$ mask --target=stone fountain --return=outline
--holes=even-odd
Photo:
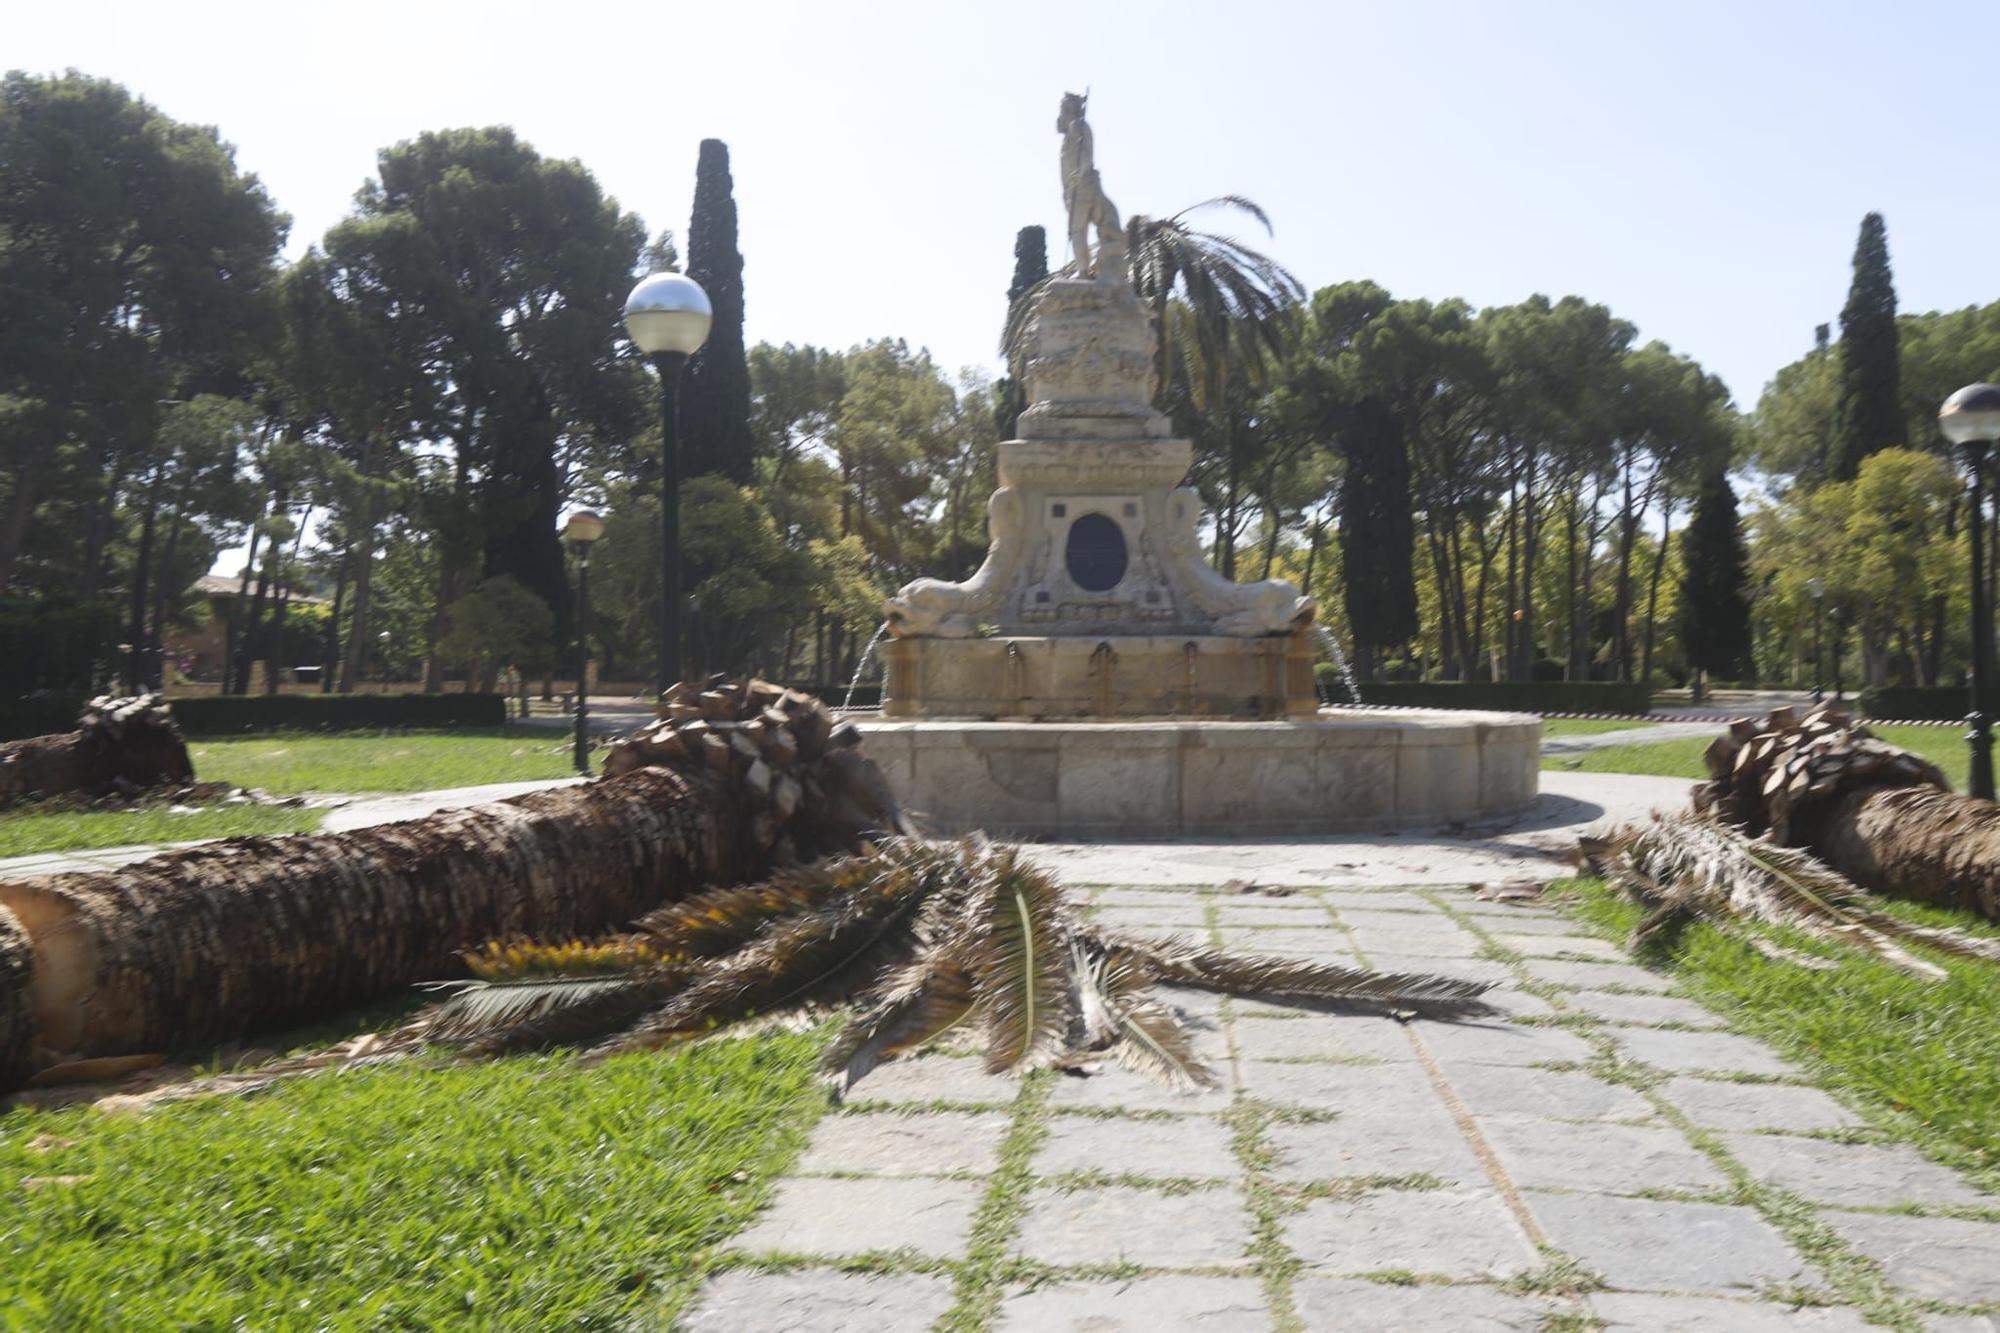
[[[1026,383],[1031,405],[1020,417],[1020,438],[1000,443],[987,559],[965,583],[917,579],[889,601],[882,722],[867,726],[869,752],[934,827],[1038,835],[1107,836],[1303,832],[1505,814],[1535,798],[1540,722],[1505,714],[1320,709],[1314,681],[1313,603],[1286,582],[1233,583],[1209,566],[1199,541],[1200,497],[1183,484],[1193,452],[1153,407],[1155,341],[1148,314],[1130,285],[1123,230],[1097,175],[1082,97],[1067,95],[1059,118],[1074,274],[1045,283],[1029,329]]]

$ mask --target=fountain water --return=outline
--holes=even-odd
[[[852,710],[853,698],[870,661],[874,657],[877,646],[887,635],[890,623],[885,620],[878,628],[874,635],[863,650],[841,706],[842,711]]]
[[[1360,706],[1363,701],[1350,664],[1336,636],[1324,626],[1314,623],[1312,630],[1334,664],[1341,678],[1351,705]]]

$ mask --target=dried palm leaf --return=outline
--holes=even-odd
[[[1002,847],[989,856],[973,905],[965,958],[974,978],[976,998],[987,1027],[987,1068],[994,1072],[1040,1067],[1053,1062],[1063,1052],[1073,1014],[1069,940],[1075,925],[1055,880],[1026,863],[1015,848]]]
[[[1719,820],[1686,814],[1664,814],[1645,824],[1622,829],[1604,843],[1593,865],[1635,900],[1653,911],[1630,941],[1636,947],[1664,924],[1677,918],[1696,917],[1720,924],[1746,919],[1793,928],[1823,940],[1847,943],[1913,975],[1936,981],[1948,975],[1941,967],[1906,952],[1902,942],[1922,944],[1966,957],[2000,960],[2000,943],[1945,928],[1912,925],[1867,906],[1858,888],[1806,852],[1751,836]]]
[[[1093,937],[1102,948],[1135,956],[1153,968],[1162,984],[1285,1001],[1379,1008],[1443,1015],[1487,1012],[1490,1008],[1480,999],[1489,984],[1433,974],[1392,974],[1284,957],[1232,954],[1198,946],[1181,939],[1143,940],[1113,933]]]
[[[1079,950],[1077,960],[1085,1013],[1102,1016],[1086,1023],[1086,1040],[1095,1047],[1106,1048],[1127,1067],[1177,1090],[1191,1091],[1216,1087],[1216,1077],[1195,1052],[1192,1034],[1168,1008],[1146,993],[1156,979],[1156,972],[1136,955],[1122,952],[1091,956]],[[1105,1040],[1095,1041],[1088,1030],[1094,1027]]]
[[[938,956],[906,965],[892,976],[872,1005],[850,1023],[821,1063],[838,1097],[845,1097],[859,1080],[883,1061],[916,1049],[944,1035],[976,1012],[971,974],[954,960]]]

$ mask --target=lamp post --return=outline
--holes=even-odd
[[[699,284],[679,273],[663,272],[646,277],[631,291],[624,308],[625,327],[633,344],[653,361],[661,379],[662,411],[661,505],[662,547],[658,696],[663,704],[669,687],[679,680],[682,605],[679,524],[679,388],[686,362],[707,340],[713,316],[709,298]]]
[[[590,545],[602,535],[604,525],[600,517],[593,512],[581,511],[571,515],[562,532],[562,537],[576,553],[578,560],[578,598],[576,628],[577,672],[577,704],[575,712],[573,757],[576,770],[587,777],[590,771],[589,758],[587,690],[588,682],[588,655],[587,642],[589,607],[588,577]]]
[[[1814,676],[1812,703],[1818,706],[1823,700],[1823,659],[1822,655],[1823,635],[1823,600],[1826,586],[1822,577],[1814,576],[1808,580],[1808,590],[1815,609],[1813,666]]]
[[[1985,709],[1987,690],[1991,682],[1993,633],[1984,566],[1984,507],[1986,466],[1991,445],[2000,438],[2000,384],[1973,384],[1960,389],[1948,397],[1939,411],[1939,425],[1946,438],[1964,450],[1969,469],[1972,654],[1967,741],[1970,752],[1969,792],[1973,797],[1991,800],[1995,797],[1991,719]]]

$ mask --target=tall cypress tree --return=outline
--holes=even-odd
[[[1682,537],[1683,570],[1680,582],[1680,632],[1689,664],[1702,672],[1727,678],[1746,673],[1752,660],[1748,592],[1748,559],[1738,520],[1737,499],[1720,465],[1703,476],[1690,522]]]
[[[1896,300],[1882,215],[1871,212],[1863,219],[1853,259],[1853,274],[1849,294],[1840,316],[1839,370],[1840,392],[1836,422],[1834,473],[1840,479],[1853,480],[1862,460],[1878,450],[1907,443],[1900,399],[1899,342],[1896,321]]]
[[[1015,244],[1015,266],[1012,280],[1007,290],[1009,322],[1017,304],[1028,291],[1048,275],[1046,236],[1044,227],[1032,225],[1019,229]],[[1003,377],[996,383],[994,397],[995,417],[1001,439],[1013,439],[1016,435],[1019,415],[1028,407],[1023,379],[1011,375]]]
[[[1366,397],[1346,408],[1337,438],[1345,466],[1339,505],[1339,539],[1343,562],[1343,598],[1364,675],[1373,678],[1377,651],[1405,643],[1418,633],[1418,611],[1413,569],[1414,534],[1408,449],[1391,407],[1379,397]]]
[[[687,274],[706,290],[715,316],[708,340],[688,368],[681,405],[683,477],[718,473],[741,485],[753,479],[753,438],[750,423],[750,383],[743,331],[744,311],[743,260],[738,247],[738,222],[727,145],[718,139],[705,139],[700,146],[692,216],[687,238]]]

